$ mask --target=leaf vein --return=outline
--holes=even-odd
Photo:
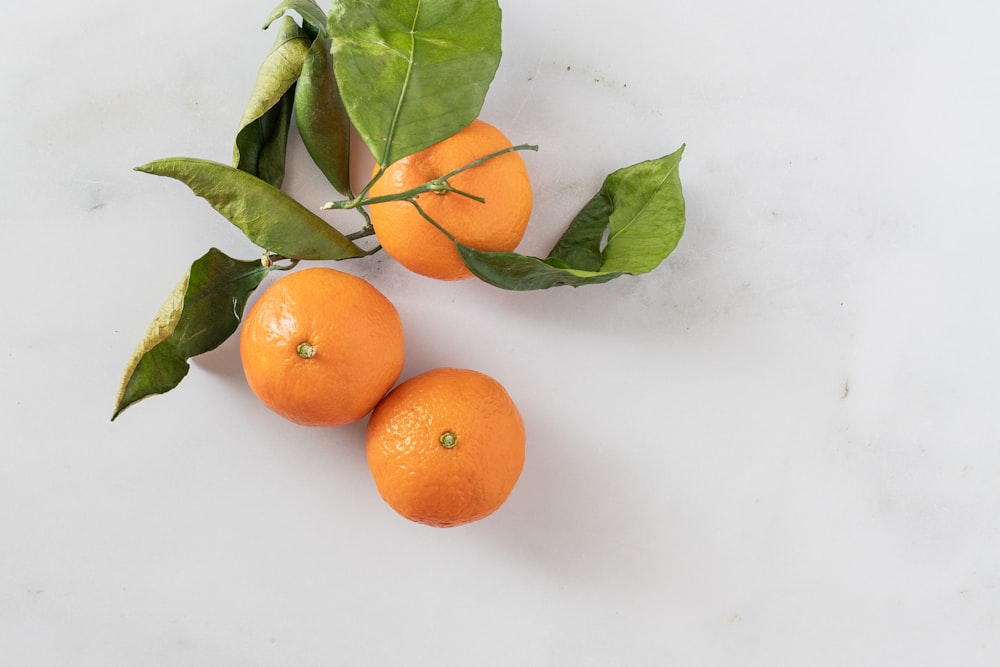
[[[410,48],[407,57],[407,67],[386,140],[384,153],[379,164],[388,165],[401,112],[413,69],[415,59],[416,43],[416,29],[423,0],[417,0],[413,18],[410,29]]]

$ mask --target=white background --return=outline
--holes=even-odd
[[[228,161],[238,120],[273,33],[259,30],[272,1],[98,1],[13,4],[0,25],[0,166],[5,270],[0,337],[0,665],[439,665],[1000,665],[1000,463],[997,179],[1000,173],[999,5],[983,0],[873,2],[504,0],[504,57],[482,115],[516,142],[539,143],[541,152],[526,155],[537,198],[523,252],[543,255],[610,170],[687,146],[681,170],[688,207],[688,229],[676,252],[654,273],[593,287],[510,294],[478,282],[440,283],[411,275],[385,256],[338,265],[371,281],[398,306],[407,334],[405,378],[443,364],[478,369],[500,379],[522,409],[529,436],[525,473],[504,508],[483,522],[446,531],[408,523],[381,502],[365,467],[362,423],[334,430],[298,428],[263,409],[244,385],[235,338],[200,358],[177,391],[141,403],[109,422],[120,372],[156,311],[191,262],[212,246],[247,259],[260,251],[179,183],[130,171],[134,165],[176,154]],[[332,196],[297,144],[290,154],[288,187],[315,207]]]

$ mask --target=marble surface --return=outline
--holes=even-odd
[[[383,290],[400,310],[408,336],[405,378],[441,364],[476,368],[501,379],[522,409],[529,435],[527,467],[509,502],[489,520],[441,531],[403,521],[379,500],[364,462],[361,424],[334,430],[297,428],[262,409],[244,385],[234,339],[197,360],[178,391],[143,402],[109,423],[120,371],[156,310],[190,262],[212,245],[246,258],[257,253],[219,216],[175,182],[134,173],[131,167],[170,154],[229,160],[234,131],[271,35],[258,29],[274,2],[56,2],[12,4],[0,28],[0,133],[6,278],[2,286],[0,499],[0,663],[6,665],[518,665],[989,666],[1000,664],[1000,452],[996,180],[1000,173],[997,5],[985,2],[672,1],[504,0],[504,58],[482,114],[514,139],[542,146],[527,158],[537,202],[523,252],[544,253],[608,171],[688,145],[682,165],[689,225],[678,250],[653,274],[594,287],[515,295],[475,282],[443,284],[410,275],[386,257],[343,265]],[[329,197],[301,149],[291,150],[289,188],[317,206]]]

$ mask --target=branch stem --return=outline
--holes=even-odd
[[[335,209],[360,209],[371,205],[393,201],[409,201],[426,192],[436,192],[440,193],[451,192],[485,204],[485,199],[470,193],[465,192],[451,186],[447,180],[463,172],[474,168],[492,159],[511,152],[525,150],[538,151],[538,145],[520,144],[496,151],[479,158],[440,177],[431,180],[421,185],[406,191],[375,197],[366,197],[368,193],[378,179],[384,174],[385,168],[381,166],[373,178],[365,187],[360,194],[352,199],[329,202],[320,207],[324,210]]]

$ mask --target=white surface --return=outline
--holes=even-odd
[[[369,279],[398,305],[408,335],[406,377],[440,364],[474,367],[501,379],[522,408],[529,434],[527,466],[509,502],[493,517],[465,528],[437,530],[405,522],[379,500],[364,463],[361,426],[311,431],[284,422],[259,407],[243,382],[234,339],[198,361],[176,392],[144,402],[109,423],[119,373],[155,311],[191,261],[213,245],[242,258],[256,253],[224,220],[177,183],[130,171],[137,164],[174,154],[228,160],[235,128],[271,34],[258,31],[272,0],[152,3],[106,1],[14,4],[1,26],[4,261],[0,475],[0,663],[7,665],[853,665],[1000,665],[1000,459],[996,181],[1000,173],[997,4],[985,2],[767,2],[503,0],[505,56],[482,116],[541,152],[526,156],[538,197],[524,252],[544,253],[608,171],[688,145],[682,167],[689,228],[676,253],[654,273],[597,287],[515,295],[475,282],[443,284],[409,275],[387,258],[340,265]],[[291,154],[292,190],[318,204],[330,198],[298,148]]]

